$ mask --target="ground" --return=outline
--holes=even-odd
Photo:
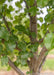
[[[8,71],[4,72],[6,71],[2,71],[1,70],[0,75],[19,75],[14,71]],[[40,75],[54,75],[54,71],[42,71]],[[24,70],[25,74],[26,75],[26,72]]]

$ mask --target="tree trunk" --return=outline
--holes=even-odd
[[[31,72],[33,73],[29,75],[40,75],[40,73],[36,72]]]
[[[40,75],[40,71],[36,71],[35,67],[32,67],[35,69],[32,70],[32,68],[30,68],[30,71],[33,71],[30,73],[30,75]]]
[[[40,75],[40,73],[36,72],[34,72],[30,75]]]
[[[31,58],[29,65],[30,73],[31,71],[30,75],[40,75],[40,69],[36,70],[37,62],[36,57],[35,59],[35,55],[33,58]]]
[[[36,69],[34,66],[34,65],[33,63],[33,67],[30,68],[30,73],[31,71],[30,75],[40,75],[40,70],[39,68],[37,72]]]

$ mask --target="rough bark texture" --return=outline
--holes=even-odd
[[[36,33],[36,38],[37,36],[37,25],[36,16],[30,16],[30,29],[31,33],[34,32]],[[33,44],[36,40],[37,39],[33,39],[31,36],[31,41]]]

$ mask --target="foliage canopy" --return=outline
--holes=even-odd
[[[12,57],[16,56],[16,61],[15,59],[14,64],[18,66],[18,65],[27,66],[27,59],[31,57],[33,57],[33,53],[37,51],[38,47],[40,46],[42,47],[45,43],[45,45],[48,50],[48,51],[54,48],[54,0],[37,0],[37,7],[32,5],[34,4],[34,0],[21,0],[15,2],[15,5],[17,9],[15,9],[13,5],[11,5],[14,0],[0,0],[0,56],[2,64],[3,65],[8,63],[8,56],[13,60],[14,58]],[[37,16],[37,35],[36,34],[35,32],[31,32],[30,29],[30,22],[28,14],[29,12],[31,15],[31,17],[36,15],[37,13],[37,15],[44,14],[43,9],[44,8],[46,8],[47,12],[47,15],[43,18],[44,17],[40,17],[38,18]],[[44,41],[40,44],[37,42],[33,44],[31,42],[30,37],[31,35],[34,40],[36,37],[38,37],[38,40],[42,38],[44,38]],[[23,5],[23,3],[25,3],[24,1],[26,1],[27,5],[29,6],[29,9],[25,7],[27,6]],[[22,9],[24,12],[21,12]],[[39,24],[38,22],[39,20],[40,22]],[[40,24],[41,22],[41,26]],[[46,34],[47,33],[49,34]]]

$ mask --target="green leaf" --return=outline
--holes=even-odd
[[[23,50],[21,51],[26,51],[26,43],[24,42],[19,42],[18,44],[18,48],[21,49]]]
[[[27,74],[32,74],[32,71],[27,71],[26,74],[29,75]]]
[[[8,64],[8,57],[6,56],[2,56],[1,59],[1,65],[3,66]]]
[[[36,33],[34,32],[31,33],[32,38],[36,39],[34,38],[36,38]]]
[[[13,24],[18,24],[18,21],[15,19],[13,22]]]
[[[54,32],[54,24],[50,24],[49,26],[49,30],[50,32]]]
[[[14,42],[18,41],[18,37],[15,35],[10,35],[9,39],[10,41],[16,43]]]
[[[45,38],[44,41],[44,43],[47,49],[50,50],[52,49],[52,45],[53,39],[53,33],[48,33]]]
[[[34,4],[34,0],[26,0],[28,6],[32,6]]]
[[[43,22],[43,18],[41,16],[38,20],[41,22]]]
[[[10,11],[14,11],[14,9],[10,4],[9,9]]]
[[[19,8],[22,8],[21,3],[22,2],[18,1],[16,3],[15,1],[15,5]]]
[[[0,27],[0,38],[7,40],[9,39],[9,33],[6,29],[5,27]]]
[[[7,0],[0,0],[0,4],[2,4]]]
[[[15,49],[16,45],[14,42],[10,41],[4,43],[7,51],[13,51]]]
[[[21,54],[21,59],[27,60],[29,56],[29,53],[25,52],[22,56]]]
[[[0,15],[0,19],[2,19],[2,15]]]
[[[12,0],[8,0],[8,2],[14,1]]]
[[[30,45],[29,47],[32,52],[36,52],[38,48],[39,44],[37,43]]]
[[[0,47],[0,53],[3,49],[3,46],[1,44]]]
[[[24,66],[26,65],[26,61],[25,60],[21,60],[21,65]]]
[[[10,71],[11,69],[11,68],[8,64],[7,71]]]
[[[2,41],[2,39],[0,39],[0,44]]]
[[[53,39],[52,43],[51,47],[52,45],[52,49],[54,49],[54,36],[53,34]]]
[[[31,16],[35,16],[36,14],[37,8],[35,6],[31,7],[28,11],[30,14],[31,12]]]
[[[48,1],[49,0],[37,0],[37,3],[38,7],[43,7],[47,5]]]
[[[10,10],[8,9],[6,9],[6,16],[8,14],[9,15],[10,14]]]
[[[16,24],[15,28],[20,32],[18,33],[23,33],[29,36],[31,34],[29,28],[24,28],[26,27],[22,25],[18,25],[18,27]]]
[[[18,27],[16,24],[15,28],[19,30],[17,31],[24,32],[26,31],[25,26],[19,25]]]
[[[48,50],[45,54],[47,56],[49,52]]]

